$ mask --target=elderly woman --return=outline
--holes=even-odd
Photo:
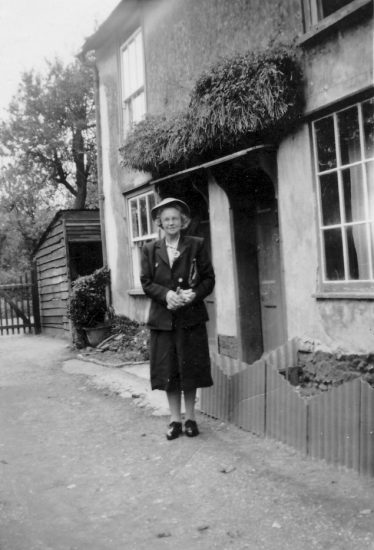
[[[203,299],[213,291],[215,281],[214,272],[202,238],[182,235],[181,231],[187,227],[190,221],[190,211],[186,202],[173,198],[166,198],[152,209],[152,217],[164,231],[165,238],[147,244],[143,247],[141,281],[145,294],[152,298],[148,322],[151,332],[151,350],[150,354],[151,388],[166,391],[171,415],[171,419],[166,436],[168,440],[176,439],[183,433],[181,417],[181,397],[183,392],[186,416],[184,428],[185,434],[190,437],[198,436],[199,432],[195,417],[196,388],[201,387],[210,387],[213,383],[210,371],[210,363],[206,325],[208,318],[207,312]]]

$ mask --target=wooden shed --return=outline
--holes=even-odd
[[[36,267],[40,306],[41,327],[42,332],[68,338],[70,337],[70,322],[67,316],[67,304],[72,282],[79,276],[88,275],[103,265],[103,260],[99,210],[60,210],[55,216],[42,236],[34,252],[33,256]]]

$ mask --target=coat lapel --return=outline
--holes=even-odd
[[[165,241],[165,239],[161,239],[163,240],[158,241],[156,245],[157,251],[158,252],[157,257],[167,264],[169,266],[170,266]]]
[[[170,267],[169,259],[166,246],[165,238],[164,238],[157,242],[156,247],[157,255],[156,262],[161,259],[165,263]],[[179,256],[174,260],[173,264],[173,268],[179,262],[186,252],[190,247],[190,245],[186,239],[181,235],[178,245]]]
[[[188,249],[190,248],[190,245],[186,239],[182,236],[181,236],[178,244],[178,248],[179,254],[178,258],[176,258],[173,264],[173,267],[181,261],[182,261],[183,257]]]
[[[181,237],[178,244],[178,250],[180,254],[178,258],[176,259],[180,259],[189,247],[189,245],[185,238],[181,236]]]

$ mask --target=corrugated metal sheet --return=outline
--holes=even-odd
[[[268,364],[267,368],[266,389],[266,436],[277,439],[292,446],[305,453],[307,452],[307,404],[305,400],[297,394],[295,390],[279,372],[272,366]]]
[[[359,465],[360,473],[374,476],[374,389],[365,382],[361,381],[361,393],[360,416],[361,420],[360,425],[360,463]]]
[[[360,414],[361,380],[354,380],[333,389],[321,395],[315,396],[309,403],[310,410],[308,426],[309,438],[309,454],[313,457],[324,459],[335,464],[340,464],[359,471],[360,437]]]
[[[201,410],[211,416],[232,422],[243,429],[279,440],[315,458],[322,459],[354,469],[362,474],[374,476],[374,389],[361,380],[357,379],[309,399],[305,399],[298,395],[295,389],[279,371],[284,372],[296,365],[297,357],[297,340],[291,340],[284,345],[267,354],[260,360],[251,365],[215,353],[211,354],[214,387],[201,390]]]
[[[232,410],[230,415],[230,419],[233,423],[242,428],[260,435],[264,435],[265,431],[265,395],[266,365],[264,360],[260,360],[251,365],[242,363],[243,370],[232,377],[232,383],[231,388],[232,392],[231,399],[231,404]]]
[[[294,338],[288,341],[283,345],[269,352],[265,356],[267,363],[271,365],[279,371],[286,371],[286,378],[288,378],[287,375],[288,370],[293,367],[297,365],[298,340]]]
[[[220,369],[220,357],[216,354],[212,354],[211,359],[211,369],[214,385],[209,388],[204,388],[201,390],[200,405],[200,410],[210,416],[221,419],[225,421],[229,419],[230,384],[230,378]]]

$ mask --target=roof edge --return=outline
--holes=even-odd
[[[98,49],[108,38],[120,30],[124,30],[133,23],[134,20],[138,13],[139,5],[139,0],[121,0],[120,2],[93,34],[86,39],[82,46],[78,56],[83,55],[90,51]]]
[[[93,209],[64,209],[58,210],[42,234],[38,242],[35,247],[32,251],[31,256],[33,258],[45,240],[49,231],[56,221],[65,214],[71,212],[99,212],[98,208]]]

